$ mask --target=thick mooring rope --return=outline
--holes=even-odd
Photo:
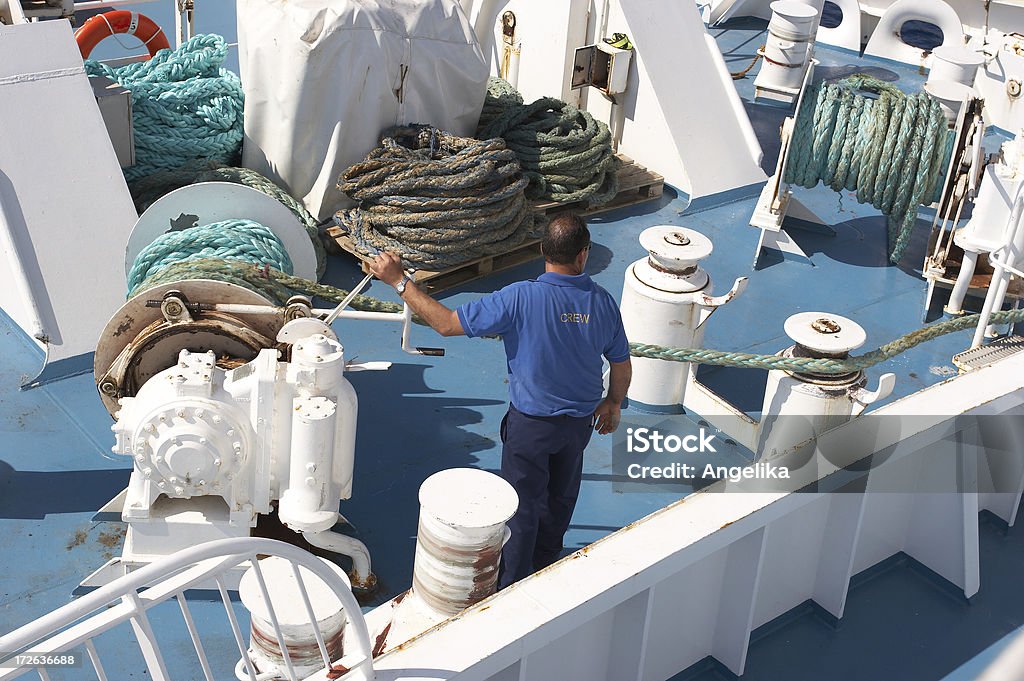
[[[879,364],[918,345],[944,335],[977,327],[981,315],[976,314],[947,320],[913,331],[864,355],[839,359],[799,357],[788,357],[696,348],[669,348],[650,344],[630,343],[630,350],[633,357],[734,367],[834,375],[851,373]],[[133,290],[131,296],[158,285],[190,279],[207,279],[235,284],[257,292],[275,304],[283,306],[292,295],[303,295],[337,303],[346,298],[348,291],[288,274],[272,267],[243,261],[199,257],[168,265],[148,277]],[[352,309],[382,312],[402,312],[402,305],[358,294],[350,303]],[[990,324],[1024,323],[1024,309],[992,312]]]
[[[356,209],[338,212],[336,220],[348,231],[361,253],[374,254],[386,250],[398,253],[407,267],[434,270],[457,265],[476,258],[508,251],[535,234],[535,217],[523,191],[527,184],[514,153],[500,139],[478,140],[458,137],[429,126],[394,127],[382,133],[381,146],[371,152],[364,161],[347,169],[339,180],[339,188],[360,204]]]
[[[818,82],[807,92],[795,125],[784,181],[811,189],[821,181],[835,190],[855,190],[859,202],[871,204],[887,216],[890,260],[897,263],[907,247],[920,204],[933,202],[949,158],[951,143],[946,120],[937,102],[923,92],[908,96],[894,86],[864,75],[856,75],[837,82]]]
[[[226,167],[214,162],[198,163],[174,170],[161,170],[141,178],[131,184],[130,188],[137,210],[141,213],[159,198],[174,190],[191,184],[205,182],[230,182],[244,185],[262,192],[277,200],[291,210],[305,227],[313,245],[317,262],[317,279],[322,277],[326,267],[326,254],[319,233],[318,222],[301,203],[276,184],[256,171],[241,167]]]
[[[177,168],[199,159],[231,164],[236,161],[243,135],[243,94],[238,76],[221,67],[227,54],[227,44],[220,35],[196,35],[176,50],[161,50],[152,59],[115,68],[89,59],[84,64],[89,75],[104,75],[114,80],[131,92],[136,156],[136,164],[124,171],[126,179],[133,180],[163,168]]]
[[[898,355],[918,345],[944,335],[977,327],[981,315],[975,314],[947,320],[916,330],[863,355],[839,359],[800,357],[787,357],[714,350],[699,348],[668,348],[650,344],[630,343],[631,356],[680,362],[689,362],[741,368],[753,368],[767,370],[783,370],[801,373],[830,374],[846,374],[871,367]],[[993,312],[990,319],[991,324],[1003,324],[1024,322],[1024,308],[1012,310]]]
[[[128,275],[129,298],[141,287],[150,287],[146,280],[171,265],[179,265],[194,260],[215,258],[225,261],[243,261],[259,266],[269,266],[291,274],[292,263],[286,249],[276,235],[267,227],[251,220],[228,220],[163,234],[141,251],[135,259]]]
[[[508,83],[498,78],[489,80],[488,92],[476,135],[480,140],[500,137],[517,156],[530,183],[526,194],[531,199],[564,202],[583,202],[589,206],[600,206],[614,198],[618,190],[617,173],[620,163],[612,149],[610,132],[606,124],[595,120],[592,115],[556,98],[544,97],[526,106]]]
[[[171,264],[148,277],[132,294],[136,294],[159,285],[193,279],[203,279],[225,282],[245,287],[262,295],[276,305],[283,305],[294,295],[317,297],[329,302],[339,303],[347,297],[349,291],[319,283],[289,274],[269,266],[262,266],[239,260],[225,260],[217,258],[198,258],[193,260]],[[358,295],[349,303],[353,309],[380,312],[401,312],[404,308],[400,304],[383,301],[369,296]]]

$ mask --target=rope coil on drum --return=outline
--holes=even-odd
[[[620,163],[612,148],[610,131],[607,125],[597,120],[589,113],[556,98],[544,97],[526,106],[521,96],[505,80],[491,77],[476,136],[482,139],[500,137],[517,156],[530,183],[526,193],[529,198],[550,200],[564,203],[581,201],[591,207],[603,205],[612,199],[618,192],[617,173]]]
[[[239,76],[221,68],[227,54],[227,45],[223,37],[211,34],[194,36],[176,50],[161,50],[149,60],[116,67],[89,60],[85,62],[86,74],[107,76],[131,92],[133,111],[132,117],[136,150],[136,165],[124,170],[126,179],[131,181],[160,169],[178,168],[196,160],[211,160],[222,163],[233,163],[238,156],[243,134],[243,95]]]
[[[339,179],[339,188],[360,204],[357,208],[338,212],[335,220],[349,232],[361,253],[372,254],[385,250],[397,252],[408,267],[433,270],[454,266],[473,259],[510,250],[535,235],[536,219],[523,191],[527,184],[515,155],[500,139],[478,140],[458,137],[430,126],[416,125],[390,128],[382,133],[381,144],[362,161],[348,168]]]
[[[199,259],[215,258],[248,262],[253,264],[272,266],[288,274],[292,274],[292,262],[280,239],[268,228],[251,220],[242,219],[223,221],[182,230],[167,232],[143,249],[136,258],[128,275],[129,297],[145,285],[148,277],[172,264],[180,264]]]
[[[285,205],[305,227],[313,245],[317,263],[317,278],[322,277],[326,267],[326,252],[320,238],[318,222],[301,203],[282,188],[256,171],[242,167],[227,167],[212,161],[197,163],[173,170],[160,170],[143,177],[132,183],[130,188],[135,205],[140,214],[159,198],[176,189],[193,184],[207,182],[230,182],[256,189]]]
[[[935,201],[952,149],[952,139],[939,103],[923,92],[907,95],[892,85],[866,75],[855,75],[837,82],[819,81],[810,88],[796,121],[784,181],[811,189],[821,182],[838,191],[855,191],[858,202],[871,204],[887,216],[890,260],[897,263],[907,247],[920,205]]]

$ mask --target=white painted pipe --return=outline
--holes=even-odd
[[[302,536],[312,545],[351,558],[353,566],[349,576],[354,587],[362,589],[371,588],[376,580],[372,573],[370,554],[364,543],[352,537],[328,530],[320,532],[303,532]]]
[[[963,259],[957,279],[950,294],[949,300],[946,306],[945,311],[950,314],[961,314],[964,300],[975,271],[979,253],[965,250]]]
[[[1008,269],[1015,268],[1018,255],[1024,252],[1024,205],[1024,184],[1022,189],[1018,189],[1007,225],[1005,247],[1002,254],[996,257],[990,257],[994,270],[978,324],[972,343],[972,348],[980,347],[983,342],[989,326],[989,320],[993,311],[1001,309],[1005,296],[1011,274]]]
[[[497,475],[476,469],[461,468],[442,471],[429,477],[420,487],[419,498],[421,506],[415,555],[412,591],[422,604],[442,618],[453,615],[494,593],[496,587],[501,549],[508,536],[505,524],[518,508],[519,499],[511,485]]]

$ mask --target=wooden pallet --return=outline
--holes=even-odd
[[[416,280],[428,293],[435,293],[484,276],[540,258],[540,240],[530,240],[515,248],[500,254],[478,258],[457,266],[437,271],[416,271]],[[618,173],[619,191],[611,202],[595,208],[585,208],[578,202],[570,203],[544,202],[534,203],[534,210],[550,214],[572,209],[583,215],[593,215],[659,198],[663,191],[663,177],[648,170],[627,157],[618,155],[623,162]],[[359,259],[363,271],[367,273],[370,258],[360,253],[352,239],[344,230],[336,226],[328,228],[326,234],[334,245]]]

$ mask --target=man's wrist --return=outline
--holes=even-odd
[[[400,297],[401,297],[413,282],[412,277],[403,272],[402,277],[397,281],[393,285]]]

